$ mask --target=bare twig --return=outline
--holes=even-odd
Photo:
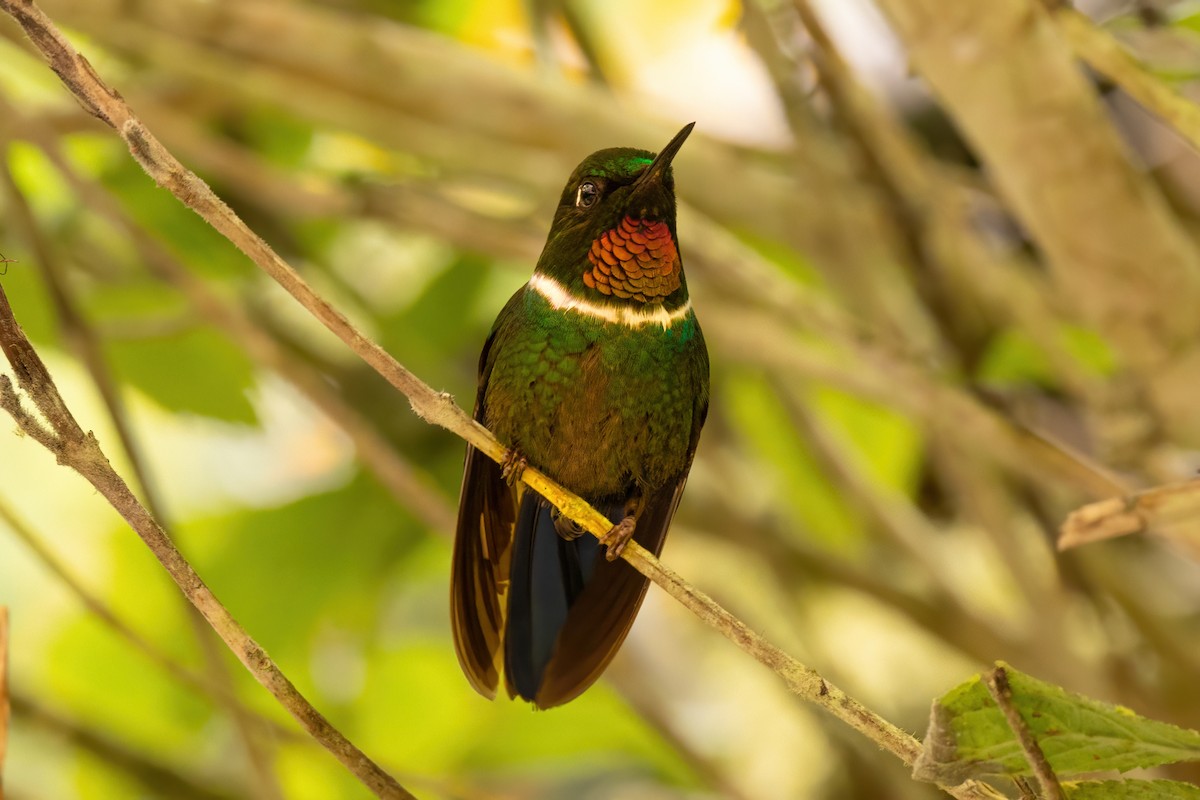
[[[452,431],[497,462],[504,459],[508,451],[488,430],[461,411],[448,394],[434,391],[353,326],[314,290],[197,177],[170,154],[115,92],[100,80],[85,58],[67,43],[50,20],[30,0],[0,0],[0,6],[18,21],[57,74],[88,111],[117,130],[147,173],[234,243],[375,370],[408,397],[415,412],[424,419]],[[322,734],[331,750],[372,788],[403,793],[403,789],[357,751],[310,706],[301,711],[299,694],[217,601],[108,464],[92,436],[84,434],[67,411],[43,366],[15,323],[5,300],[0,308],[0,336],[24,389],[33,397],[56,431],[43,437],[62,462],[80,471],[124,514],[192,600],[260,681],[314,734]],[[662,564],[643,548],[632,543],[622,554],[627,561],[729,639],[781,676],[793,692],[820,706],[909,764],[920,751],[916,740],[825,681],[817,672],[787,655]],[[526,469],[521,480],[598,538],[612,525],[588,504],[533,469]],[[987,786],[966,784],[948,790],[957,797],[995,797]],[[2,385],[4,407],[20,421],[20,401],[10,385]]]
[[[1042,800],[1066,800],[1066,795],[1032,732],[1013,703],[1012,689],[1005,668],[997,665],[986,677],[985,683],[989,692],[1004,716],[1010,728],[1017,739],[1041,787],[1043,795]]]
[[[1064,550],[1102,540],[1151,530],[1185,548],[1195,557],[1200,558],[1200,479],[1157,487],[1140,492],[1085,505],[1071,513],[1060,529],[1058,548]]]
[[[44,421],[37,419],[26,410],[9,376],[0,375],[0,406],[16,420],[20,429],[54,452],[60,464],[76,470],[104,496],[139,535],[187,597],[253,675],[289,711],[306,730],[381,798],[408,798],[412,796],[340,733],[305,699],[263,650],[230,615],[170,540],[166,533],[113,469],[93,435],[82,430],[61,397],[49,373],[14,318],[6,296],[0,286],[0,343],[23,391],[35,402]]]

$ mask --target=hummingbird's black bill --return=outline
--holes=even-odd
[[[682,128],[657,155],[652,163],[638,179],[638,183],[642,184],[660,178],[672,161],[695,126],[695,122],[691,122]]]

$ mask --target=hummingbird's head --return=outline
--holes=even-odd
[[[658,154],[631,148],[611,148],[592,153],[575,169],[564,189],[545,248],[536,271],[559,282],[574,295],[590,300],[616,303],[680,305],[687,299],[676,235],[676,206],[671,162],[693,128],[694,122],[684,127]]]

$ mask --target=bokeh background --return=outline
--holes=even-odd
[[[997,658],[1054,683],[1192,728],[1200,724],[1200,570],[1166,543],[1137,538],[1056,554],[1055,531],[1071,508],[1127,489],[1185,479],[1200,465],[1193,408],[1200,379],[1187,334],[1147,334],[1145,358],[1106,314],[1125,320],[1194,318],[1198,163],[1190,147],[1103,78],[1078,67],[1081,97],[1103,109],[1068,160],[1026,119],[1030,163],[981,162],[972,137],[958,135],[961,105],[939,102],[909,60],[939,43],[899,41],[890,26],[907,2],[722,0],[292,0],[46,0],[40,4],[164,142],[336,305],[427,382],[470,405],[478,351],[500,306],[529,277],[565,176],[586,153],[609,145],[657,149],[686,121],[698,126],[676,162],[682,255],[714,364],[710,418],[664,560],[767,636],[902,728],[922,732],[932,699]],[[216,233],[147,178],[114,134],[81,111],[7,18],[0,20],[0,250],[11,262],[0,280],[77,416],[160,517],[219,598],[334,724],[422,798],[921,798],[938,796],[888,754],[790,696],[780,681],[653,587],[625,649],[598,686],[551,713],[475,696],[459,672],[446,612],[450,539],[464,444],[412,415],[407,404]],[[13,721],[4,787],[13,800],[366,798],[368,793],[310,741],[196,622],[151,555],[96,493],[36,444],[0,422],[0,597],[11,609]],[[1186,92],[1200,72],[1200,24],[1190,3],[1095,3],[1082,9],[1150,66],[1158,80]],[[1008,196],[1020,171],[1032,171],[1082,225],[1066,271],[1046,227]],[[1128,183],[1178,242],[1178,265],[1158,260],[1156,230],[1080,191],[1079,174]],[[1124,225],[1135,242],[1126,281],[1104,282],[1106,235]],[[182,668],[234,692],[237,708],[179,677]],[[1092,155],[1116,131],[1126,172]],[[1053,36],[1055,22],[1031,1],[997,2],[1021,10]],[[1155,275],[1174,276],[1166,294],[1145,295]]]

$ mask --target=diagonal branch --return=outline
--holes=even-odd
[[[293,715],[302,726],[380,798],[412,798],[411,794],[352,744],[307,701],[260,646],[238,624],[184,558],[155,519],[139,501],[122,478],[115,472],[93,434],[83,431],[63,401],[47,369],[14,318],[5,293],[0,286],[0,345],[11,364],[21,390],[35,402],[45,421],[36,419],[27,409],[8,375],[0,375],[0,406],[16,420],[19,427],[53,452],[59,463],[77,471],[104,496],[140,536],[186,596],[250,672]]]
[[[1194,558],[1200,559],[1200,479],[1151,488],[1132,494],[1107,499],[1080,507],[1071,513],[1061,527],[1058,543],[1058,550],[1064,550],[1110,538],[1153,530],[1157,534],[1190,552]]]
[[[463,412],[449,394],[433,390],[362,333],[311,288],[263,239],[255,233],[197,176],[185,168],[139,120],[118,93],[103,83],[85,58],[70,46],[47,16],[30,0],[0,0],[0,7],[16,19],[62,81],[87,110],[119,133],[140,165],[158,183],[221,232],[376,371],[404,395],[421,418],[457,434],[493,460],[502,461],[509,451],[487,430]],[[793,692],[824,709],[909,764],[920,751],[917,740],[851,698],[813,670],[780,650],[633,542],[624,551],[623,558],[710,625],[783,678]],[[79,438],[70,438],[68,446],[79,449],[83,458],[59,459],[77,469],[111,500],[153,548],[192,601],[197,605],[265,686],[275,693],[286,679],[220,605],[111,468],[90,435],[84,436],[73,419],[68,420]],[[606,533],[611,523],[588,504],[534,469],[526,469],[520,479],[597,537]],[[61,407],[61,400],[37,399],[38,391],[58,397],[43,368],[30,376],[19,359],[13,362],[23,386],[38,401]],[[959,798],[999,797],[990,787],[975,783],[947,789]],[[6,301],[0,304],[0,333],[11,314]],[[22,356],[25,348],[36,358],[14,321],[11,326],[24,344],[15,355]],[[343,758],[348,751],[334,751],[352,769],[362,764]],[[313,711],[329,735],[338,733]],[[314,720],[297,714],[307,729]],[[300,697],[288,682],[286,695]]]

